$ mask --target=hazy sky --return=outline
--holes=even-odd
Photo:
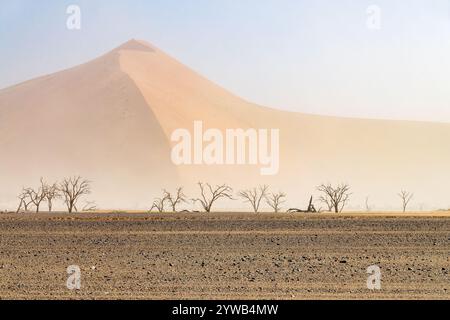
[[[431,120],[450,122],[450,0],[246,0],[82,0],[78,1],[32,0],[0,0],[0,88],[88,61],[132,38],[142,39],[150,42],[220,85],[250,101],[277,108],[320,114],[362,117]],[[81,7],[81,30],[71,31],[66,28],[66,9],[71,3]],[[381,30],[369,29],[367,9],[371,4],[381,8]]]

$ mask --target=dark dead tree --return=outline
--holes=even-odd
[[[405,213],[410,202],[414,196],[414,194],[404,190],[403,190],[397,195],[401,198],[402,202],[402,208],[404,213]]]
[[[59,184],[59,189],[62,194],[64,198],[64,202],[66,205],[69,213],[73,213],[73,210],[78,211],[76,204],[80,199],[80,198],[91,193],[90,185],[90,181],[83,179],[79,176],[75,176],[70,178],[66,178]]]
[[[59,190],[58,184],[56,183],[51,184],[51,185],[44,183],[45,196],[46,202],[47,200],[48,208],[49,212],[52,212],[53,205],[53,201],[61,197]]]
[[[192,199],[193,203],[200,202],[205,212],[210,213],[214,203],[218,200],[222,198],[226,198],[232,200],[234,200],[232,196],[233,191],[232,188],[224,184],[225,185],[216,186],[214,189],[208,182],[206,185],[200,182],[198,183],[200,190],[201,194],[201,198]]]
[[[341,184],[335,187],[330,184],[322,184],[316,189],[322,193],[322,196],[318,199],[328,206],[329,211],[333,211],[333,209],[336,214],[342,212],[349,199],[351,194],[350,192],[350,186],[347,184]]]
[[[308,213],[316,213],[317,211],[313,203],[313,196],[311,196],[310,199],[307,210]]]
[[[172,195],[171,193],[166,190],[164,190],[164,198],[166,198],[171,207],[173,212],[177,212],[176,207],[182,203],[186,203],[187,202],[187,198],[185,194],[183,193],[183,189],[182,187],[178,187],[176,191],[176,196]]]
[[[313,196],[311,196],[310,199],[308,206],[306,210],[302,210],[297,208],[292,208],[287,211],[289,213],[316,213],[318,212],[315,207],[313,203]],[[320,210],[319,211],[320,213]]]
[[[281,205],[285,202],[286,194],[281,192],[277,193],[271,193],[266,196],[266,203],[273,209],[275,213],[278,213],[280,210],[281,209]]]
[[[262,200],[267,197],[269,187],[266,185],[262,186],[257,187],[259,188],[254,188],[250,190],[245,190],[238,193],[239,196],[244,199],[244,201],[250,204],[254,212],[254,213],[258,213],[261,203]]]
[[[46,191],[45,184],[42,177],[41,177],[40,181],[40,185],[36,190],[32,188],[27,188],[26,190],[32,203],[35,207],[36,209],[36,213],[39,213],[41,203],[45,200],[46,196]]]

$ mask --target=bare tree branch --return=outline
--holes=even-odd
[[[321,210],[320,208],[318,212],[314,205],[313,200],[313,196],[311,196],[309,202],[307,209],[305,210],[300,209],[296,208],[292,208],[287,211],[289,213],[314,213],[321,212]],[[331,209],[330,210],[331,212]]]
[[[262,199],[267,198],[268,188],[270,188],[266,185],[263,186],[259,186],[259,188],[254,188],[251,190],[247,190],[241,191],[237,194],[251,205],[254,212],[258,214],[260,206]]]
[[[347,184],[341,184],[335,187],[330,184],[325,185],[323,184],[316,189],[321,192],[322,192],[322,196],[318,199],[322,202],[328,207],[329,211],[333,211],[336,213],[342,212],[349,199],[351,194],[349,191],[351,187]]]
[[[23,188],[21,193],[18,197],[18,198],[20,201],[19,205],[16,211],[16,213],[19,213],[21,211],[22,207],[24,207],[24,211],[27,212],[28,212],[28,208],[32,201],[30,197],[30,194],[28,189]]]
[[[75,176],[70,178],[66,178],[59,184],[59,189],[62,194],[69,213],[72,213],[74,209],[78,212],[76,205],[80,198],[83,196],[91,193],[90,185],[90,181],[82,179],[80,176]]]
[[[275,213],[278,213],[281,208],[281,205],[285,202],[286,194],[281,192],[277,193],[272,193],[267,195],[266,197],[266,201],[269,206],[273,209]]]
[[[218,200],[222,198],[227,198],[231,200],[234,200],[232,196],[232,192],[233,192],[232,188],[224,184],[225,185],[216,186],[213,190],[213,187],[209,184],[204,184],[200,182],[198,183],[200,190],[201,194],[201,198],[192,199],[193,202],[200,202],[204,210],[209,213],[214,203]]]
[[[43,185],[45,194],[45,198],[47,202],[49,212],[52,212],[53,205],[53,201],[56,199],[61,197],[61,195],[59,191],[58,184],[56,183],[54,183],[51,185],[44,183]]]
[[[156,209],[161,213],[165,211],[165,204],[167,200],[168,202],[167,194],[163,194],[165,195],[161,198],[156,198],[153,202],[152,206],[149,211],[151,212],[154,209]]]
[[[27,188],[26,190],[26,194],[27,192],[29,198],[35,207],[36,209],[36,213],[39,213],[40,208],[40,204],[43,202],[46,197],[46,196],[45,184],[42,177],[40,180],[40,185],[37,190],[36,190],[32,188]]]
[[[402,204],[403,212],[405,213],[410,202],[414,196],[414,194],[404,190],[402,190],[398,195],[401,199],[402,200]]]
[[[169,198],[170,194],[164,190],[163,191],[163,197],[161,198],[155,198],[151,207],[149,211],[151,212],[154,209],[156,209],[161,213],[165,211],[165,205],[168,200],[169,202]]]
[[[172,196],[172,194],[166,190],[164,190],[164,197],[169,203],[172,208],[173,212],[177,212],[176,208],[179,204],[188,202],[187,201],[186,196],[183,192],[183,188],[182,187],[178,187],[176,191],[176,196]]]

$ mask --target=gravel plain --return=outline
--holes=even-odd
[[[450,216],[443,214],[403,215],[359,214],[323,215],[226,213],[205,214],[87,213],[74,214],[54,213],[33,214],[0,214],[0,299],[296,299],[450,299]],[[378,265],[382,271],[381,290],[367,290],[367,267]],[[81,290],[69,290],[65,284],[68,278],[67,269],[69,265],[78,265],[81,271]]]

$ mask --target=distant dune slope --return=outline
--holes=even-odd
[[[195,183],[200,180],[215,183],[226,182],[237,189],[264,183],[271,185],[274,190],[285,190],[290,196],[288,205],[304,205],[319,183],[344,181],[351,184],[354,192],[351,204],[355,208],[362,205],[365,197],[370,195],[372,203],[380,208],[394,208],[399,205],[396,193],[403,188],[416,192],[414,207],[437,208],[450,206],[448,183],[450,179],[450,124],[352,119],[308,115],[279,111],[246,102],[207,80],[151,45],[141,41],[132,40],[101,57],[74,68],[26,82],[0,91],[0,206],[14,207],[18,193],[23,185],[32,185],[42,176],[50,180],[79,173],[93,181],[93,198],[102,208],[145,208],[162,188],[174,188],[179,184],[185,185],[190,193],[196,192]],[[259,166],[175,166],[170,159],[172,131],[181,128],[192,129],[195,120],[202,120],[206,128],[235,128],[280,129],[280,170],[278,176],[260,177]]]

